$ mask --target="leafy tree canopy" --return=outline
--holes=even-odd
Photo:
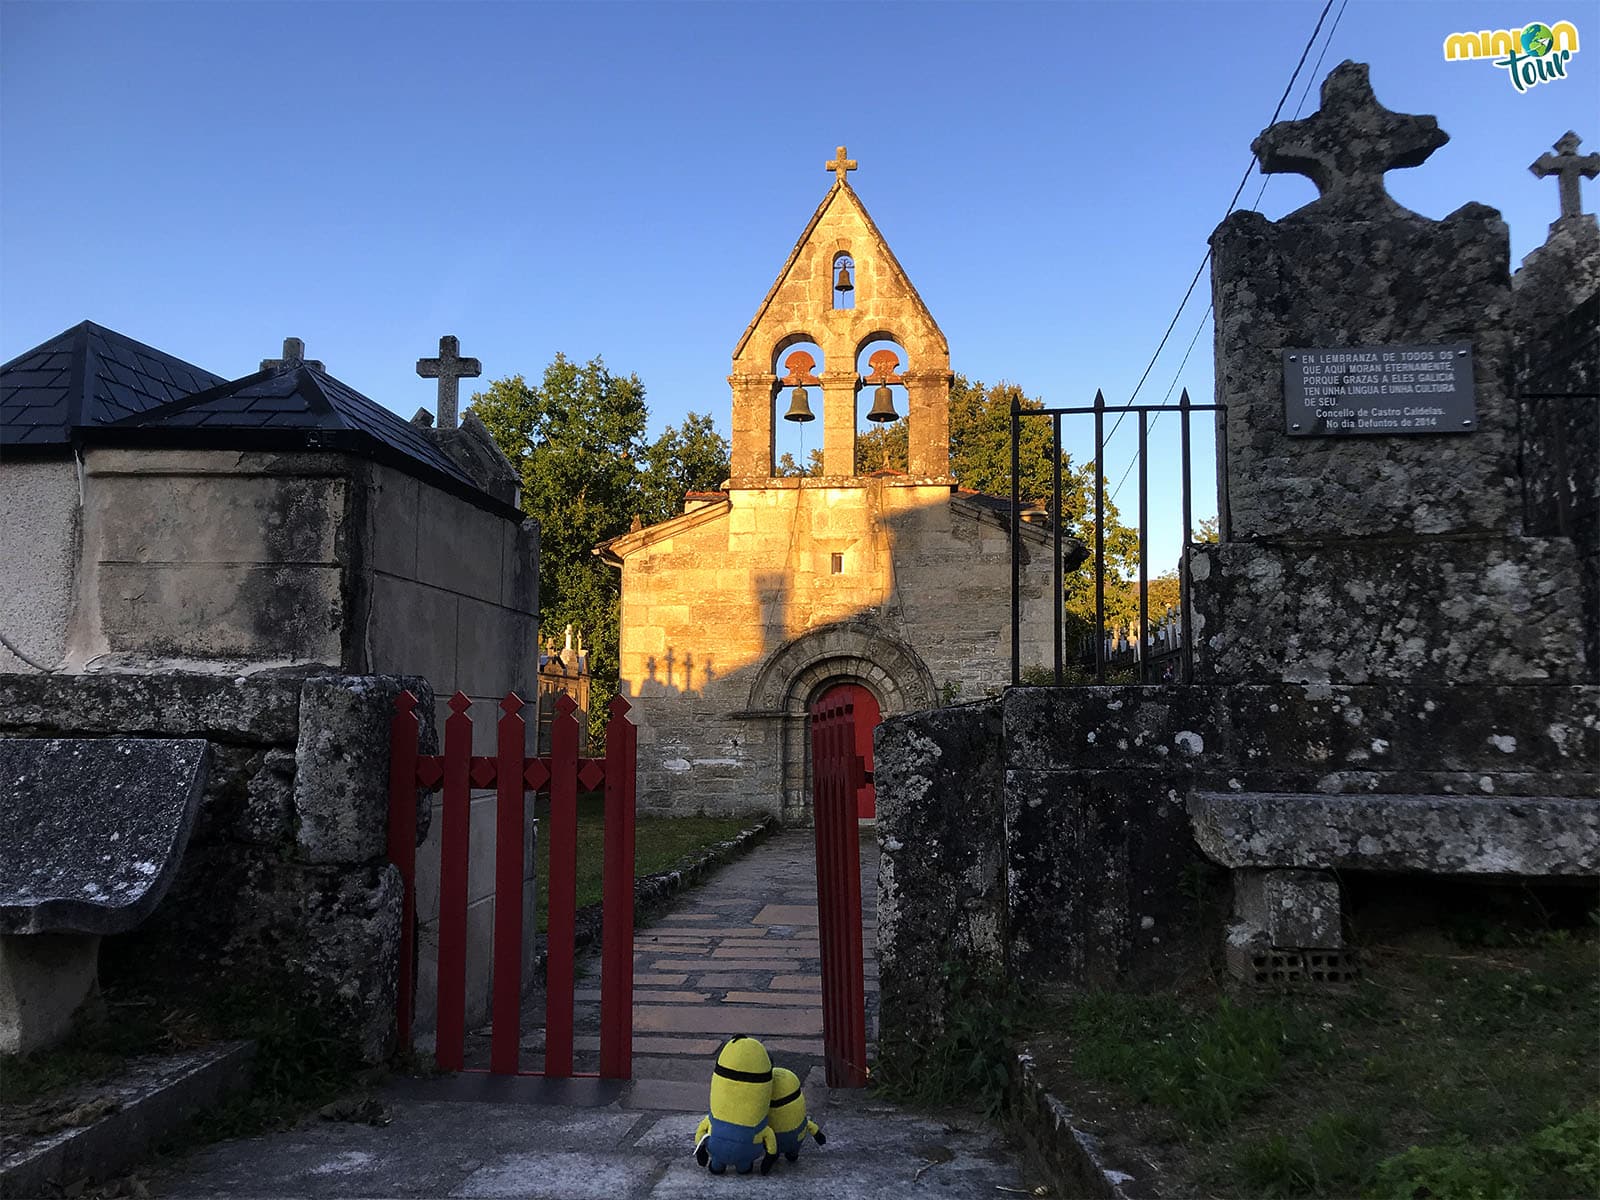
[[[474,411],[522,475],[522,507],[540,523],[540,621],[542,630],[562,629],[569,621],[587,632],[592,677],[591,732],[601,729],[618,674],[619,578],[592,553],[595,546],[628,530],[635,519],[652,524],[680,512],[685,491],[716,488],[729,472],[728,443],[716,433],[711,417],[692,413],[653,442],[644,440],[648,416],[644,386],[635,374],[616,375],[597,357],[579,365],[559,353],[535,386],[519,375],[497,380],[471,398]]]

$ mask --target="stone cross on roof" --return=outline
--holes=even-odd
[[[837,147],[835,160],[825,163],[825,169],[835,172],[839,183],[847,183],[846,173],[857,169],[858,165],[857,161],[847,158],[847,151],[845,146],[841,145]]]
[[[301,338],[288,337],[283,340],[282,358],[261,360],[260,371],[273,371],[289,367],[304,365],[320,371],[324,370],[323,362],[313,360],[306,360],[304,356],[304,344]]]
[[[1578,155],[1577,151],[1582,139],[1570,130],[1554,145],[1555,155],[1547,152],[1530,165],[1530,172],[1541,178],[1555,175],[1559,177],[1560,219],[1582,216],[1579,177],[1592,179],[1600,174],[1600,154]]]
[[[451,334],[440,338],[438,358],[418,359],[416,366],[417,374],[423,378],[438,378],[437,427],[441,429],[455,429],[458,422],[458,379],[463,378],[475,378],[481,375],[481,364],[476,358],[459,358],[459,339]]]
[[[1384,190],[1384,175],[1388,170],[1418,166],[1450,139],[1433,116],[1401,114],[1386,109],[1376,100],[1370,85],[1367,65],[1346,60],[1322,82],[1320,111],[1303,120],[1279,122],[1263,131],[1251,145],[1264,173],[1297,173],[1307,176],[1319,187],[1320,197],[1313,205],[1321,212],[1335,211],[1354,216],[1400,209]]]

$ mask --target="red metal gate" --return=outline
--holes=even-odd
[[[600,1078],[631,1078],[636,729],[625,717],[630,705],[620,696],[610,701],[605,758],[581,758],[574,702],[565,695],[556,700],[550,755],[527,757],[523,701],[513,693],[501,700],[495,756],[474,756],[469,697],[459,692],[450,699],[443,755],[420,755],[416,697],[407,691],[398,696],[391,731],[389,857],[399,870],[404,886],[397,1020],[401,1047],[410,1046],[416,963],[414,939],[417,793],[443,788],[435,1058],[441,1070],[464,1070],[466,957],[470,790],[496,790],[491,1074],[573,1077],[573,1013],[577,806],[578,791],[605,788],[604,818]],[[542,1071],[523,1071],[520,1066],[523,917],[524,792],[549,794],[545,1059]]]
[[[829,1087],[864,1087],[867,1081],[858,809],[858,794],[866,778],[865,762],[857,752],[854,691],[837,689],[822,697],[811,709],[813,787],[826,1072]]]

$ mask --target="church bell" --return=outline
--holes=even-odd
[[[897,420],[899,415],[894,407],[891,389],[886,385],[880,385],[875,389],[873,406],[867,415],[867,419],[874,422],[891,422]]]
[[[803,386],[796,385],[791,392],[791,402],[788,410],[784,416],[784,420],[803,423],[813,421],[815,417],[809,406],[807,391]]]
[[[853,290],[853,283],[849,274],[847,263],[841,262],[838,268],[835,285],[835,290],[845,292]]]

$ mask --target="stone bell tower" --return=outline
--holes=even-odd
[[[904,385],[908,408],[908,469],[911,477],[949,484],[948,403],[951,375],[947,340],[846,177],[857,165],[842,145],[826,168],[836,176],[733,352],[732,486],[755,486],[773,476],[775,403],[780,389],[804,388],[808,404],[820,397],[825,476],[854,477],[857,405],[864,390],[874,393],[890,384]],[[863,369],[857,358],[868,345],[894,341],[905,353],[877,349]],[[791,352],[792,347],[808,343],[821,348],[821,363],[808,351]]]

